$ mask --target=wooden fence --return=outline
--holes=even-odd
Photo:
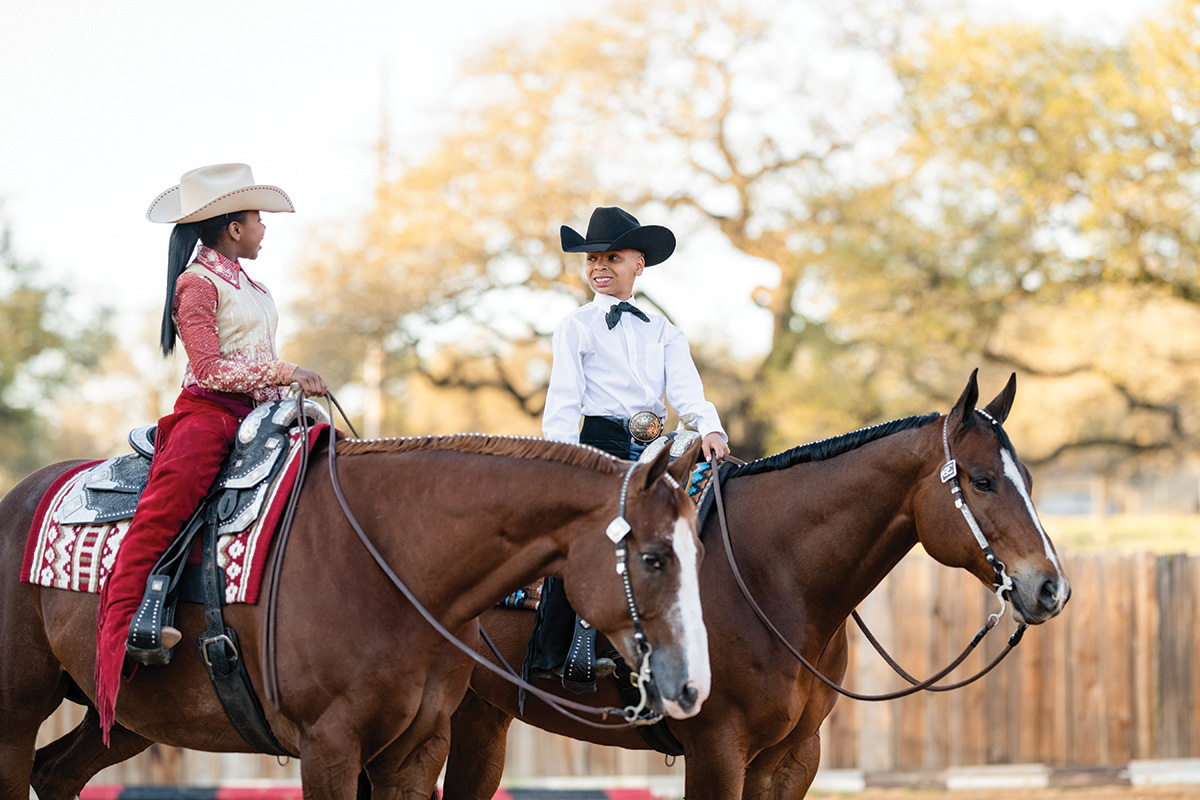
[[[1005,662],[976,684],[948,694],[926,694],[880,704],[841,700],[824,727],[822,767],[897,770],[1014,763],[1082,766],[1120,764],[1135,759],[1197,757],[1200,745],[1200,557],[1102,554],[1067,557],[1064,564],[1073,587],[1072,599],[1060,617],[1032,629]],[[960,652],[998,604],[993,596],[961,571],[943,568],[923,555],[911,554],[859,610],[874,633],[908,671],[920,677],[938,670]],[[600,747],[566,740],[517,724],[510,733],[507,775],[511,778],[552,775],[658,775],[678,773],[682,765],[668,767],[660,754]],[[156,747],[136,759],[103,772],[95,782],[202,784],[232,778],[298,779],[298,765],[260,756],[216,755]],[[864,694],[900,689],[902,683],[852,628],[851,663],[846,685]],[[1007,617],[958,671],[970,675],[1000,651],[1013,624]],[[77,709],[63,708],[43,726],[43,742],[70,729],[80,717]]]

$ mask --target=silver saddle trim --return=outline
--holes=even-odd
[[[670,458],[674,459],[682,456],[693,443],[701,438],[700,433],[688,427],[694,424],[697,417],[693,414],[685,414],[680,420],[675,431],[658,437],[648,444],[637,460],[641,463],[648,463],[654,460],[663,448],[670,446]]]
[[[294,399],[261,404],[240,423],[232,450],[214,485],[220,490],[231,489],[238,491],[238,499],[232,514],[219,525],[218,534],[238,533],[249,527],[262,511],[273,479],[282,463],[288,448],[287,430],[299,417]],[[138,452],[107,460],[91,468],[74,484],[60,505],[56,522],[69,525],[96,524],[131,519],[145,485],[151,461],[142,451],[148,449],[152,454],[154,426],[141,426],[130,433],[130,444]],[[313,401],[305,400],[305,413],[310,425],[330,422],[326,412]]]

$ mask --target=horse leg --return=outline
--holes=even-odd
[[[787,740],[760,753],[747,768],[743,800],[800,800],[805,797],[815,777],[819,763],[821,746],[818,732],[797,743]]]
[[[435,790],[437,778],[445,758],[447,733],[432,737],[414,748],[408,740],[407,733],[369,762],[365,772],[369,779],[369,800],[428,800]],[[361,787],[358,800],[364,800]]]
[[[353,725],[337,726],[327,724],[311,732],[302,742],[300,750],[301,780],[304,800],[355,800],[359,790],[359,780],[363,767],[359,746],[349,746],[358,741]]]
[[[685,764],[685,786],[684,796],[689,800],[735,800],[742,797],[747,757],[744,747],[737,743],[747,740],[745,734],[734,727],[718,726],[686,741]]]
[[[384,751],[368,764],[365,772],[370,778],[370,800],[428,800],[435,792],[437,778],[444,760],[445,748],[436,746],[420,747],[414,752],[410,752],[408,747],[397,746]],[[361,790],[358,800],[363,800]]]
[[[451,719],[450,745],[443,787],[443,800],[491,800],[499,787],[504,769],[508,730],[513,718],[485,701],[473,691],[469,690]]]
[[[450,745],[451,716],[467,692],[472,663],[453,647],[445,646],[428,674],[420,708],[411,725],[399,738],[369,762],[367,769],[372,785],[372,800],[428,800],[435,790],[437,778],[445,762]],[[458,632],[459,638],[471,644],[476,638],[475,628]]]
[[[36,610],[20,608],[21,619],[8,619],[15,611],[0,602],[0,619],[3,623],[5,651],[0,657],[0,800],[28,800],[38,732],[43,721],[51,715],[64,699],[69,683],[53,655],[41,629],[35,628]]]
[[[130,758],[147,749],[152,742],[116,724],[111,731],[110,747],[105,747],[101,738],[98,712],[89,706],[84,718],[74,730],[38,750],[35,757],[31,785],[40,800],[71,800],[78,795],[89,780],[101,770]]]
[[[300,745],[301,775],[305,800],[353,800],[368,792],[372,800],[430,800],[448,746],[450,714],[467,689],[471,662],[446,645],[432,663],[424,684],[411,693],[395,694],[390,697],[390,712],[379,718],[377,705],[374,716],[364,713],[363,698],[345,699],[338,707],[328,708]],[[471,631],[459,631],[458,636],[471,644]],[[369,782],[361,781],[364,766]],[[374,726],[372,720],[384,723]]]

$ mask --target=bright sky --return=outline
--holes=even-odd
[[[457,60],[496,39],[524,32],[533,37],[578,6],[566,0],[439,0],[435,2],[347,0],[209,0],[187,4],[176,0],[0,0],[0,223],[10,224],[19,257],[40,262],[54,278],[68,278],[81,294],[138,314],[160,307],[169,225],[154,225],[143,218],[150,201],[192,167],[227,161],[249,162],[259,182],[283,186],[300,213],[267,215],[269,231],[253,275],[286,290],[286,270],[312,227],[349,220],[370,198],[383,100],[386,100],[393,149],[404,150],[432,131],[437,104],[452,79]],[[1002,5],[1015,14],[1110,37],[1160,0],[1011,0],[1003,5],[976,0],[983,9]]]

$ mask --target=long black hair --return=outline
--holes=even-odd
[[[243,222],[245,211],[224,214],[204,221],[176,224],[171,233],[169,246],[166,291],[161,327],[160,342],[164,356],[169,356],[174,350],[177,331],[173,316],[174,300],[177,280],[191,262],[193,252],[198,241],[209,247],[216,247],[223,233],[231,222]]]

